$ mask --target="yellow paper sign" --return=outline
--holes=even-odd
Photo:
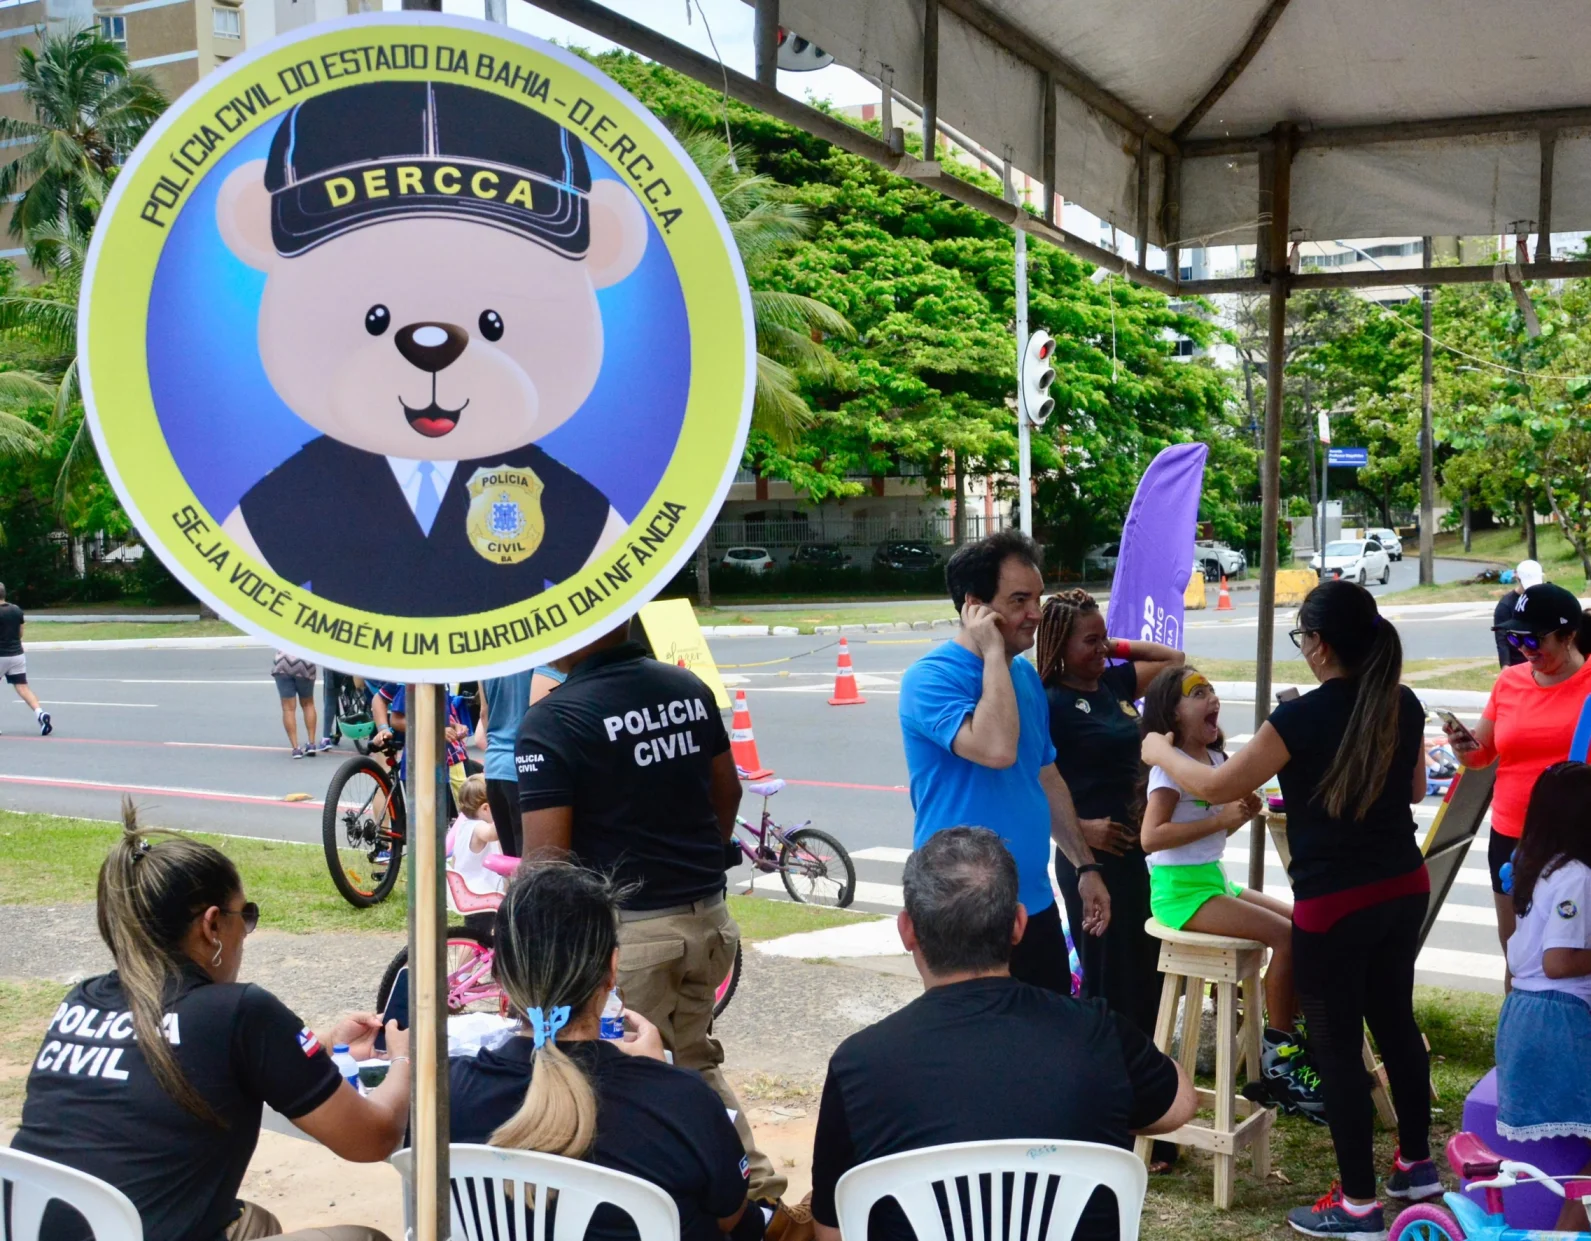
[[[661,661],[686,667],[697,675],[712,691],[716,705],[723,710],[730,706],[730,700],[720,674],[689,601],[683,598],[650,602],[640,610],[639,617],[656,658]]]
[[[118,177],[95,234],[84,279],[79,350],[88,415],[102,463],[143,537],[181,581],[231,622],[311,661],[388,680],[445,681],[499,675],[553,659],[616,627],[677,573],[717,511],[741,460],[755,382],[753,317],[740,259],[711,191],[671,134],[641,105],[581,58],[502,26],[442,15],[392,12],[312,25],[243,54],[197,84],[158,121]]]

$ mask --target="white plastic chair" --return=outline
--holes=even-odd
[[[600,1204],[611,1204],[630,1216],[642,1241],[681,1241],[677,1205],[663,1189],[637,1177],[582,1161],[542,1153],[471,1144],[451,1144],[449,1154],[451,1185],[451,1241],[549,1241],[546,1211],[535,1211],[533,1229],[526,1226],[525,1207],[557,1198],[550,1241],[582,1241],[592,1214]],[[389,1158],[407,1184],[412,1174],[412,1150],[403,1149]]]
[[[48,1203],[56,1199],[72,1207],[85,1219],[97,1241],[143,1241],[144,1234],[139,1213],[128,1197],[118,1189],[96,1177],[37,1156],[0,1147],[0,1198],[6,1185],[11,1187],[10,1230],[0,1218],[0,1236],[7,1241],[38,1241],[43,1216]]]
[[[1070,1241],[1082,1211],[1096,1188],[1102,1185],[1114,1192],[1118,1210],[1120,1241],[1136,1241],[1147,1182],[1147,1168],[1128,1150],[1087,1142],[1014,1139],[947,1144],[880,1158],[850,1169],[835,1187],[838,1222],[843,1241],[866,1241],[871,1210],[880,1199],[894,1198],[920,1241]],[[936,1192],[941,1186],[949,1209],[950,1229],[946,1229]],[[1044,1205],[1054,1183],[1054,1202],[1045,1227]],[[963,1206],[972,1220],[970,1234],[966,1229]]]

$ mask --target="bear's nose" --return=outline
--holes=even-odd
[[[396,333],[394,343],[404,358],[417,368],[434,374],[447,367],[463,353],[469,341],[468,333],[458,326],[445,323],[416,323],[404,327]]]

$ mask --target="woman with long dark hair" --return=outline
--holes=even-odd
[[[260,918],[230,858],[208,844],[178,834],[141,828],[127,803],[122,834],[100,869],[97,897],[98,928],[117,966],[113,972],[81,982],[61,1001],[29,1076],[21,1126],[12,1147],[94,1175],[123,1191],[140,1211],[146,1237],[163,1241],[243,1241],[284,1236],[274,1216],[236,1197],[257,1141],[265,1103],[346,1160],[377,1163],[398,1148],[407,1122],[409,1097],[408,1035],[393,1024],[386,1030],[393,1062],[384,1082],[365,1097],[346,1084],[327,1053],[334,1043],[349,1043],[356,1056],[368,1056],[380,1021],[373,1013],[352,1015],[318,1036],[265,989],[238,981],[246,938]],[[72,1209],[52,1202],[41,1234],[45,1241],[79,1241],[90,1233]],[[305,1241],[387,1241],[382,1233],[364,1227],[337,1227],[284,1234]]]
[[[1535,784],[1514,863],[1511,897],[1518,922],[1507,948],[1514,986],[1503,1004],[1496,1040],[1499,1133],[1517,1142],[1571,1136],[1591,1139],[1591,766],[1567,760],[1546,768]],[[1588,1226],[1584,1202],[1565,1201],[1556,1225],[1558,1231],[1585,1231]]]
[[[643,1017],[626,1009],[627,1032],[622,1040],[599,1038],[602,1010],[617,980],[619,896],[608,879],[573,865],[559,863],[523,868],[513,879],[496,915],[494,974],[521,1023],[513,1038],[472,1058],[455,1058],[450,1065],[451,1140],[550,1153],[630,1173],[657,1185],[673,1196],[680,1213],[682,1241],[713,1241],[728,1232],[738,1241],[758,1241],[766,1223],[760,1209],[747,1201],[744,1149],[720,1098],[698,1075],[666,1064],[659,1030]],[[593,1218],[590,1237],[635,1238],[634,1226],[617,1208],[601,1207]]]
[[[1374,598],[1360,586],[1335,579],[1316,586],[1305,599],[1291,635],[1320,686],[1278,708],[1239,753],[1220,767],[1208,767],[1178,752],[1168,734],[1146,735],[1142,755],[1189,793],[1213,802],[1230,802],[1279,777],[1286,809],[1294,897],[1292,942],[1296,987],[1321,1085],[1341,1179],[1312,1207],[1293,1210],[1287,1222],[1308,1236],[1369,1237],[1385,1233],[1385,1217],[1376,1193],[1370,1084],[1360,1056],[1366,1022],[1381,1053],[1398,1113],[1400,1146],[1385,1191],[1392,1197],[1417,1201],[1443,1192],[1429,1152],[1429,1057],[1413,1016],[1414,967],[1430,889],[1411,808],[1426,795],[1423,743],[1424,711],[1414,693],[1401,685],[1402,649],[1395,627],[1379,614]]]

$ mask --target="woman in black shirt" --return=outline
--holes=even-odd
[[[129,804],[124,811],[125,831],[101,867],[97,899],[98,926],[118,969],[75,986],[58,1008],[30,1074],[15,1148],[88,1173],[120,1189],[136,1205],[150,1241],[246,1241],[283,1235],[274,1216],[236,1197],[256,1144],[265,1102],[346,1160],[375,1163],[393,1152],[403,1136],[409,1101],[407,1034],[390,1025],[386,1034],[395,1056],[385,1083],[365,1097],[343,1082],[325,1047],[341,1041],[367,1056],[380,1021],[371,1013],[346,1018],[321,1039],[262,987],[238,982],[245,937],[256,926],[259,908],[247,900],[232,860],[210,846],[172,833],[139,829]],[[89,1228],[76,1212],[56,1201],[45,1212],[42,1241],[87,1241]],[[290,1233],[331,1241],[386,1241],[383,1234],[360,1226]]]
[[[719,1241],[726,1232],[736,1241],[760,1241],[765,1223],[761,1209],[747,1203],[747,1163],[742,1145],[722,1101],[698,1074],[666,1064],[660,1032],[636,1012],[624,1012],[630,1029],[620,1041],[599,1038],[602,1009],[617,979],[619,915],[615,891],[605,877],[571,865],[551,864],[521,871],[511,884],[496,915],[494,974],[523,1025],[506,1043],[450,1062],[451,1141],[546,1152],[629,1173],[668,1191],[679,1209],[682,1241]],[[634,1241],[636,1228],[622,1212],[604,1205],[594,1215],[586,1236],[594,1241]],[[528,1221],[519,1235],[531,1235]]]
[[[1163,768],[1187,793],[1215,802],[1236,800],[1278,775],[1287,809],[1296,989],[1317,1064],[1341,1178],[1341,1189],[1289,1214],[1289,1224],[1310,1236],[1384,1235],[1384,1216],[1376,1195],[1370,1083],[1361,1060],[1362,1031],[1367,1022],[1383,1059],[1398,1113],[1400,1146],[1385,1192],[1405,1201],[1436,1197],[1443,1189],[1429,1157],[1429,1063],[1412,1008],[1413,973],[1430,889],[1410,807],[1424,799],[1423,707],[1401,681],[1402,649],[1397,633],[1362,587],[1335,579],[1320,584],[1306,597],[1291,635],[1321,686],[1277,708],[1251,741],[1221,767],[1204,767],[1176,751],[1168,735],[1151,734],[1143,741],[1143,760]]]
[[[1079,589],[1053,595],[1044,606],[1036,642],[1037,667],[1048,696],[1051,734],[1057,753],[1056,765],[1070,791],[1084,837],[1092,849],[1111,897],[1111,920],[1103,937],[1077,935],[1082,920],[1075,868],[1057,851],[1054,870],[1083,967],[1083,996],[1102,999],[1152,1037],[1159,997],[1158,944],[1143,929],[1150,914],[1148,870],[1133,808],[1140,776],[1139,714],[1133,705],[1160,671],[1184,663],[1185,653],[1158,643],[1109,639],[1105,620],[1092,596]],[[1112,666],[1110,658],[1127,661]]]

